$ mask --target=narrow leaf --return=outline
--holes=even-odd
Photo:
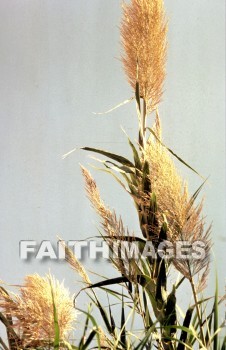
[[[109,333],[112,333],[112,328],[110,323],[106,312],[102,306],[101,305],[98,299],[96,303],[98,307],[102,317],[104,321],[106,326]]]
[[[151,132],[160,144],[164,147],[175,157],[183,164],[195,173],[200,177],[203,179],[205,178],[201,175],[192,167],[187,163],[180,157],[174,152],[163,143],[162,142],[157,136],[154,131],[150,128],[148,127],[147,129]]]
[[[132,96],[132,97],[126,100],[112,108],[104,112],[93,112],[93,114],[98,115],[108,114],[109,113],[126,104],[130,102],[134,99],[134,96]]]
[[[56,308],[54,295],[53,288],[51,280],[50,281],[51,290],[52,298],[53,307],[54,323],[54,330],[55,334],[54,341],[54,349],[59,350],[60,342],[60,330],[58,320],[57,308]]]
[[[139,112],[141,112],[140,96],[139,82],[137,80],[136,84],[135,95],[138,108]]]
[[[82,350],[83,350],[87,349],[90,344],[95,336],[97,332],[95,329],[93,330],[92,330],[87,339],[85,343],[82,347]]]
[[[185,316],[183,324],[183,327],[189,328],[192,316],[193,310],[194,310],[194,306],[188,309]],[[185,350],[185,345],[182,343],[186,343],[188,333],[184,330],[182,330],[181,333],[180,339],[181,343],[178,344],[177,350]]]
[[[112,313],[111,308],[111,306],[108,300],[109,306],[108,305],[109,309],[109,312],[111,324],[111,332],[114,333],[116,327],[114,319]]]
[[[135,164],[136,169],[141,170],[142,166],[138,152],[136,148],[128,136],[128,141],[133,153],[133,156]]]
[[[205,184],[207,182],[208,178],[203,181],[203,182],[195,192],[192,196],[191,199],[191,200],[193,203],[199,194],[202,188]]]
[[[173,290],[169,295],[167,299],[166,310],[165,326],[171,326],[170,333],[171,335],[175,333],[176,332],[176,328],[173,326],[176,325],[177,320],[176,309],[176,303],[175,288],[173,288]]]
[[[160,307],[162,307],[162,306],[164,302],[164,297],[166,294],[166,270],[165,263],[164,259],[161,259],[157,276],[156,296],[156,298],[157,302],[158,301]]]
[[[86,334],[88,327],[89,319],[89,315],[87,315],[86,318],[85,324],[84,326],[83,335],[80,341],[79,345],[79,349],[84,345],[84,341],[86,336]],[[90,314],[91,305],[89,305],[88,311]]]
[[[130,161],[124,157],[121,156],[107,151],[90,147],[84,147],[80,148],[83,150],[90,151],[96,153],[101,154],[120,163],[121,164],[126,166],[133,167],[134,169],[134,164]]]
[[[122,298],[122,303],[121,318],[121,331],[120,340],[124,347],[126,348],[126,337],[125,322],[125,317],[124,302]]]
[[[150,173],[149,170],[149,163],[146,161],[145,161],[143,166],[142,173],[143,174],[142,177],[143,191],[146,193],[150,193],[151,191]]]
[[[87,312],[84,311],[84,310],[77,308],[77,310],[88,316],[92,323],[95,329],[98,329],[98,325],[95,319],[92,315]],[[98,349],[101,349],[100,338],[99,334],[100,333],[96,332],[97,341],[98,345]]]
[[[108,285],[117,284],[125,282],[129,282],[128,281],[127,277],[121,276],[123,277],[111,278],[113,279],[108,279],[104,281],[99,282],[91,285],[85,288],[86,289],[101,287],[107,286]]]

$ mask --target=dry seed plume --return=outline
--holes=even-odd
[[[4,291],[0,290],[0,307],[6,316],[11,316],[13,320],[15,330],[22,342],[23,347],[28,346],[37,347],[53,342],[55,334],[54,325],[53,304],[52,291],[54,298],[54,302],[57,310],[61,341],[67,338],[67,333],[71,330],[76,317],[76,312],[73,306],[73,301],[64,285],[49,274],[45,277],[42,277],[37,274],[25,276],[25,280],[24,285],[19,288],[21,295],[12,293],[8,295]]]
[[[65,260],[67,261],[74,271],[75,271],[79,274],[83,281],[84,282],[89,285],[91,282],[87,273],[86,272],[85,268],[83,266],[79,261],[71,249],[65,245],[64,241],[60,239],[60,243],[65,250]]]
[[[174,264],[181,273],[189,279],[200,271],[205,268],[202,280],[202,285],[204,286],[207,275],[211,245],[210,233],[211,227],[205,229],[205,221],[202,215],[203,201],[199,204],[195,205],[193,200],[189,197],[187,185],[182,179],[178,172],[170,155],[166,148],[157,140],[161,140],[161,129],[160,120],[157,113],[155,124],[153,128],[154,132],[158,139],[151,135],[144,149],[144,157],[148,160],[150,168],[150,177],[152,190],[156,195],[157,199],[159,220],[161,224],[167,218],[168,226],[168,239],[175,243],[178,240],[193,242],[198,241],[204,242],[205,246],[205,259],[201,260],[194,259],[189,261],[185,260],[175,260]]]
[[[144,149],[144,156],[149,163],[150,171],[150,178],[152,190],[156,195],[159,211],[167,217],[167,220],[169,229],[170,239],[178,239],[178,232],[184,224],[187,214],[187,208],[189,200],[187,185],[182,179],[177,170],[173,161],[165,147],[151,134]],[[157,113],[153,130],[160,141],[161,139],[161,123]]]
[[[106,235],[109,237],[117,237],[118,239],[122,238],[125,234],[126,233],[122,223],[121,219],[118,220],[114,211],[113,212],[105,206],[105,205],[102,199],[101,199],[99,191],[95,181],[92,177],[89,171],[83,167],[81,167],[83,176],[85,181],[85,186],[88,197],[93,207],[101,219],[102,226]]]
[[[99,215],[104,233],[108,237],[106,240],[111,248],[112,246],[112,242],[117,241],[121,241],[125,236],[133,238],[134,236],[130,234],[128,230],[124,226],[121,218],[118,219],[115,212],[107,208],[104,203],[100,196],[98,188],[95,181],[92,177],[89,171],[85,168],[81,167],[82,171],[85,181],[85,186],[88,197],[93,207],[97,213]],[[120,271],[122,275],[127,276],[131,280],[136,279],[136,275],[138,267],[133,265],[132,263],[125,259],[124,260],[119,257],[115,257],[112,261],[115,267]]]
[[[126,75],[131,86],[135,91],[136,82],[139,81],[140,95],[146,102],[149,110],[152,110],[159,102],[162,96],[164,79],[166,74],[165,70],[167,43],[166,35],[167,31],[167,23],[165,15],[163,0],[132,0],[130,4],[123,3],[123,15],[121,25],[121,41],[123,49],[122,60]]]

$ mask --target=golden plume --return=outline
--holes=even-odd
[[[135,91],[136,82],[139,83],[140,96],[145,100],[149,110],[155,108],[161,99],[165,74],[166,53],[167,43],[166,37],[167,29],[163,0],[132,0],[130,5],[123,3],[123,15],[121,25],[121,40],[124,51],[122,55],[122,60],[127,77],[130,84]]]
[[[104,230],[104,231],[108,237],[114,237],[118,239],[119,239],[125,236],[125,228],[123,227],[122,220],[120,219],[118,220],[114,211],[112,211],[106,207],[103,201],[100,196],[99,190],[94,179],[92,177],[89,171],[83,167],[81,167],[83,176],[85,180],[85,188],[89,199],[93,207],[101,219],[102,226]]]
[[[186,219],[189,199],[187,183],[183,181],[177,170],[173,161],[167,149],[161,144],[162,140],[161,135],[161,123],[157,113],[153,130],[156,136],[156,138],[152,133],[148,140],[144,150],[144,156],[149,163],[150,171],[150,177],[152,192],[154,192],[157,198],[158,207],[160,212],[166,216],[168,224],[171,239],[178,238],[178,230],[182,228]]]
[[[178,172],[172,159],[168,151],[162,142],[161,135],[161,129],[160,120],[156,112],[156,120],[153,128],[154,136],[152,133],[145,146],[144,153],[144,158],[148,161],[150,169],[150,175],[151,189],[155,194],[157,199],[158,213],[158,220],[161,225],[166,219],[168,228],[167,237],[173,244],[177,241],[187,241],[192,244],[196,241],[202,241],[205,245],[205,255],[204,259],[174,260],[174,265],[185,277],[190,278],[205,268],[203,278],[207,276],[207,272],[209,264],[210,251],[211,245],[210,233],[211,227],[205,230],[205,221],[202,215],[203,199],[200,204],[195,205],[193,198],[189,196],[187,184],[182,178]],[[202,281],[203,286],[206,284]]]
[[[54,325],[53,296],[57,312],[60,332],[60,339],[65,340],[68,332],[72,329],[73,322],[76,318],[76,312],[73,306],[73,301],[64,285],[49,274],[45,277],[42,277],[37,274],[26,276],[24,284],[19,289],[21,294],[7,293],[1,287],[0,292],[0,307],[6,317],[11,317],[13,321],[13,327],[20,340],[23,347],[28,346],[41,346],[51,344],[54,340],[55,334]]]
[[[85,168],[81,166],[83,176],[85,181],[85,188],[89,199],[94,209],[100,218],[103,230],[107,237],[105,237],[106,241],[112,250],[113,245],[111,244],[114,242],[118,243],[123,240],[124,237],[130,237],[132,241],[134,236],[135,235],[131,235],[128,230],[124,226],[121,218],[118,219],[114,210],[111,211],[110,209],[106,207],[103,201],[100,196],[99,190],[94,179],[92,177],[89,171]],[[136,280],[137,266],[133,264],[128,260],[126,256],[122,257],[118,256],[116,251],[116,257],[112,258],[112,262],[121,274],[125,276],[131,280]],[[117,249],[117,243],[114,247]]]

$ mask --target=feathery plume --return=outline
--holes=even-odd
[[[134,91],[137,82],[139,83],[140,95],[146,102],[149,110],[155,108],[161,99],[165,74],[166,53],[167,43],[166,37],[167,29],[163,0],[131,0],[130,4],[123,3],[123,14],[121,26],[121,40],[124,51],[122,55],[122,60],[127,78]]]
[[[173,161],[165,147],[157,140],[161,141],[161,126],[159,117],[156,114],[156,119],[153,130],[158,139],[156,139],[154,135],[151,134],[144,149],[144,156],[148,161],[150,169],[150,177],[152,192],[154,192],[157,198],[158,208],[160,213],[165,215],[167,219],[170,238],[172,239],[178,238],[178,233],[186,221],[189,198],[187,185],[178,173]],[[160,216],[159,220],[164,220]]]
[[[196,259],[190,260],[179,260],[175,259],[174,264],[176,268],[188,278],[190,278],[208,266],[209,260],[209,255],[211,246],[210,233],[210,227],[205,231],[205,222],[202,216],[203,200],[199,205],[195,206],[194,201],[189,197],[187,185],[182,179],[178,172],[170,155],[166,148],[161,144],[161,129],[160,120],[157,113],[155,123],[153,130],[157,138],[153,135],[151,135],[144,149],[144,157],[148,160],[150,168],[150,179],[152,192],[154,192],[157,198],[158,210],[158,219],[161,225],[166,218],[168,225],[168,239],[175,243],[177,240],[186,241],[192,243],[199,240],[205,243],[205,258],[201,260]],[[207,273],[204,274],[204,278],[207,274]],[[202,284],[204,285],[204,280]]]
[[[112,243],[117,241],[120,242],[125,236],[133,239],[133,235],[130,235],[129,231],[124,226],[121,218],[118,219],[115,212],[107,208],[104,203],[100,196],[100,194],[95,181],[92,177],[89,171],[85,168],[81,167],[82,171],[85,181],[85,186],[88,197],[93,207],[101,219],[102,227],[104,231],[107,236],[106,241],[112,249]],[[131,280],[136,280],[136,276],[138,268],[128,260],[127,260],[125,256],[122,260],[120,257],[115,257],[112,261],[116,268],[120,271],[122,275],[127,276]]]
[[[13,327],[22,343],[22,347],[29,346],[41,346],[47,344],[51,344],[54,340],[55,335],[54,324],[53,299],[57,310],[59,328],[60,330],[60,338],[62,341],[66,339],[68,332],[72,329],[72,325],[76,318],[76,312],[73,306],[73,301],[64,285],[49,274],[45,277],[42,277],[37,274],[26,276],[24,284],[19,289],[21,295],[12,293],[8,294],[1,290],[0,297],[0,307],[5,315],[13,318]]]
[[[85,283],[89,285],[91,282],[88,275],[87,274],[84,267],[83,266],[79,261],[75,255],[70,248],[65,245],[64,241],[60,239],[60,243],[65,250],[65,259],[69,264],[72,268],[74,270],[80,275]]]
[[[105,205],[102,199],[101,199],[99,191],[95,181],[92,177],[89,171],[83,167],[81,167],[83,176],[85,180],[85,188],[89,199],[93,207],[101,219],[102,225],[103,228],[106,234],[109,238],[111,237],[119,239],[125,236],[125,229],[123,226],[122,219],[118,220],[114,211],[113,212],[105,206]]]

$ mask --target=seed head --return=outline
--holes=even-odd
[[[73,301],[64,285],[49,274],[45,277],[42,277],[37,274],[26,276],[24,284],[19,289],[21,294],[16,294],[12,293],[8,294],[1,290],[0,295],[0,307],[5,315],[11,317],[13,321],[13,326],[19,338],[21,339],[23,347],[28,346],[41,346],[53,342],[55,337],[54,322],[54,303],[57,311],[58,321],[60,332],[60,339],[65,340],[68,332],[72,329],[72,324],[76,317],[76,312],[73,306]]]
[[[134,91],[135,90],[136,82],[139,82],[140,96],[144,98],[149,108],[149,110],[155,108],[161,99],[165,74],[166,53],[167,45],[166,35],[167,31],[167,25],[164,8],[163,0],[131,0],[130,4],[123,4],[123,15],[121,25],[121,41],[123,49],[122,60],[125,72],[129,82]]]

